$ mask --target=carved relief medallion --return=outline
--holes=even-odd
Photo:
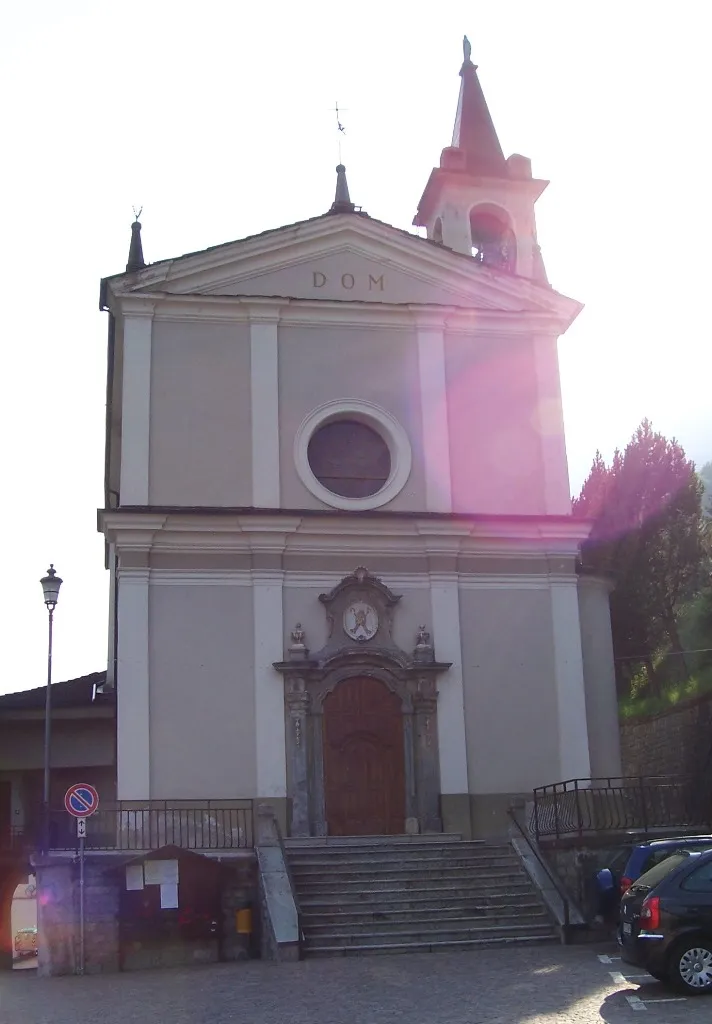
[[[347,636],[358,642],[365,642],[371,639],[377,632],[379,619],[376,610],[369,604],[363,601],[356,601],[349,605],[345,610],[343,618],[343,628]]]

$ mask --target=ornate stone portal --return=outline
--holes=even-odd
[[[450,663],[436,663],[430,637],[424,625],[419,628],[411,654],[394,644],[392,633],[394,611],[401,598],[365,569],[359,567],[327,594],[319,595],[327,615],[328,639],[322,650],[310,655],[300,623],[294,629],[286,660],[274,666],[284,676],[285,698],[287,771],[287,792],[290,803],[290,831],[292,836],[327,835],[329,830],[325,797],[324,741],[324,701],[341,683],[367,678],[383,683],[401,701],[405,790],[403,831],[441,831],[436,677],[450,668]]]

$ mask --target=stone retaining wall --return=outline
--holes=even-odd
[[[621,722],[621,752],[624,776],[695,775],[705,769],[712,749],[712,693],[656,715],[641,717]]]

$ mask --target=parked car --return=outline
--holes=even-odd
[[[631,848],[626,862],[619,880],[619,890],[621,897],[641,875],[648,871],[675,851],[679,849],[700,849],[712,846],[712,835],[704,836],[688,836],[651,840],[637,845]]]
[[[671,853],[636,880],[622,897],[619,916],[618,941],[622,958],[626,963],[641,967],[658,980],[665,981],[689,994],[712,993],[712,849],[698,849],[684,848]]]
[[[30,956],[36,956],[38,952],[37,947],[37,927],[28,927],[20,929],[16,932],[14,941],[15,949],[15,957],[19,959]]]

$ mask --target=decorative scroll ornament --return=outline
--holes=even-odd
[[[366,642],[374,637],[378,629],[379,620],[377,612],[373,606],[364,601],[355,601],[345,609],[343,619],[343,628],[347,636],[358,642]]]

